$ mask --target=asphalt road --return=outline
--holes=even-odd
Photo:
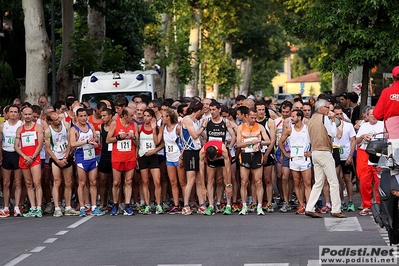
[[[230,265],[234,266],[253,265],[278,265],[318,265],[318,251],[320,245],[349,245],[358,246],[371,245],[386,246],[385,232],[374,223],[370,216],[362,217],[354,213],[349,213],[350,219],[333,218],[328,214],[323,214],[324,219],[314,219],[301,215],[296,215],[293,211],[286,213],[275,213],[258,216],[254,213],[242,217],[236,213],[230,216],[218,214],[213,216],[194,215],[188,216],[166,214],[162,215],[109,216],[95,217],[67,217],[55,218],[47,214],[41,218],[18,218],[12,217],[0,219],[1,232],[0,249],[0,265],[147,265],[151,266],[162,265]]]

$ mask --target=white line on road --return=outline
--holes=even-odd
[[[321,265],[319,260],[308,260],[308,262],[307,266],[320,266]]]
[[[72,229],[70,228],[75,228],[91,219],[94,216],[89,216],[85,217],[76,222],[66,228]]]
[[[259,263],[257,264],[244,264],[244,266],[289,266],[289,263]]]
[[[29,252],[39,252],[46,248],[45,246],[38,246],[40,247],[36,247]]]
[[[56,235],[64,235],[68,232],[70,231],[68,230],[62,230],[64,231],[60,231],[55,234]]]
[[[202,264],[159,264],[156,266],[202,266]]]
[[[3,265],[6,266],[13,266],[17,264],[23,260],[27,258],[31,255],[33,254],[22,254],[20,255],[9,262]]]
[[[58,239],[56,238],[49,238],[42,243],[53,243]]]
[[[325,227],[326,227],[328,231],[362,231],[362,229],[358,220],[356,217],[350,217],[348,218],[343,219],[333,218],[324,218]]]

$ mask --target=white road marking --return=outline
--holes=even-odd
[[[202,266],[202,264],[158,264],[158,266]]]
[[[56,238],[49,238],[42,243],[53,243],[58,239]]]
[[[317,266],[321,265],[319,260],[308,260],[308,262],[307,266]]]
[[[94,217],[92,216],[89,216],[85,217],[76,222],[66,228],[72,229],[70,228],[75,228],[91,219],[92,218]]]
[[[324,218],[324,222],[326,227],[328,231],[362,231],[361,225],[356,217],[350,217],[348,218],[343,218],[345,219],[339,218]]]
[[[55,234],[56,235],[64,235],[68,232],[70,231],[68,230],[62,230],[64,231],[60,231]]]
[[[9,262],[3,265],[6,266],[13,266],[17,264],[27,258],[31,255],[33,254],[22,254],[20,255]]]
[[[257,264],[244,264],[244,266],[289,266],[289,263],[259,263]]]
[[[29,252],[39,252],[46,248],[45,246],[38,246],[40,247],[36,247]]]

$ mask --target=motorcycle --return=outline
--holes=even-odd
[[[399,244],[399,209],[398,205],[399,195],[399,116],[389,118],[385,122],[385,129],[387,130],[388,138],[376,139],[369,142],[366,151],[369,155],[370,162],[374,163],[378,163],[378,167],[381,169],[378,174],[380,179],[379,186],[379,192],[380,204],[373,202],[371,210],[373,215],[374,220],[381,228],[385,228],[387,230],[390,244]]]

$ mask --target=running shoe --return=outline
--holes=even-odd
[[[223,211],[223,210],[220,204],[216,204],[215,211],[217,213],[222,213]]]
[[[35,212],[35,217],[41,218],[42,216],[42,210],[38,208],[37,208]]]
[[[191,202],[190,204],[190,208],[193,213],[196,213],[199,208],[198,204],[195,202]]]
[[[364,209],[362,205],[360,205],[357,209],[359,210],[363,210]]]
[[[111,211],[110,215],[114,216],[118,215],[118,205],[114,204]]]
[[[239,205],[236,203],[235,202],[232,206],[232,211],[235,212],[239,212],[240,210]]]
[[[252,203],[248,205],[248,211],[250,212],[254,212],[257,207],[257,204],[256,203]]]
[[[62,217],[63,215],[61,209],[55,209],[53,215],[55,217]]]
[[[215,214],[215,210],[213,205],[209,205],[207,209],[204,214],[207,215],[213,215]]]
[[[80,217],[86,217],[87,215],[85,208],[81,208],[79,214]]]
[[[99,209],[104,212],[107,212],[108,211],[108,207],[105,205],[101,205]]]
[[[100,211],[98,207],[94,207],[96,208],[93,210],[92,209],[91,215],[94,216],[101,216],[105,214],[104,212]]]
[[[366,216],[372,213],[371,210],[372,209],[366,208],[365,208],[359,212],[359,215],[364,216]]]
[[[156,208],[156,212],[154,212],[158,215],[159,214],[164,214],[164,212],[161,205],[157,205]]]
[[[50,214],[53,212],[53,208],[51,204],[47,204],[45,209],[44,209],[43,213]]]
[[[85,211],[87,215],[91,215],[92,209],[91,211],[91,207],[89,207],[85,206]]]
[[[239,215],[247,215],[248,213],[248,207],[247,206],[243,206],[240,212],[239,211]]]
[[[135,214],[134,213],[131,207],[129,207],[131,206],[127,204],[125,207],[124,211],[124,215],[130,216]]]
[[[140,207],[140,205],[137,201],[133,206],[133,210],[135,211],[139,211]]]
[[[232,214],[232,210],[230,206],[228,205],[226,205],[226,206],[223,213],[225,215],[231,215]]]
[[[273,205],[270,203],[269,202],[266,206],[266,212],[271,213],[275,212],[274,211]]]
[[[354,213],[355,209],[354,204],[351,202],[348,203],[348,207],[347,211],[349,212],[353,211]]]
[[[150,215],[151,214],[150,207],[151,206],[145,206],[145,208],[143,212],[143,215]]]
[[[279,210],[281,212],[285,213],[292,208],[290,207],[288,202],[284,202],[283,205]]]
[[[189,206],[186,206],[182,208],[182,214],[185,215],[191,215],[192,213],[192,211]]]
[[[65,211],[64,215],[67,216],[78,216],[80,213],[72,208],[68,209],[65,209]]]
[[[198,208],[197,213],[200,214],[205,214],[205,213],[207,209],[208,208],[204,205],[202,205]]]
[[[65,209],[63,205],[61,204],[60,203],[59,208],[60,208],[62,213],[65,213]]]
[[[170,207],[165,200],[162,204],[163,211],[167,212],[170,211]]]
[[[7,210],[5,211],[1,210],[0,213],[0,218],[5,218],[9,217],[9,211]]]
[[[155,202],[150,202],[150,210],[151,212],[155,212],[156,211],[156,207]]]
[[[263,202],[262,204],[262,208],[263,210],[267,210],[267,202]]]
[[[22,217],[22,215],[20,209],[18,207],[14,207],[14,217]]]
[[[298,210],[294,213],[297,214],[305,214],[305,206],[300,206],[296,209]]]
[[[173,206],[169,212],[167,213],[171,214],[175,214],[180,212],[180,210],[179,206]]]
[[[262,207],[257,207],[257,216],[262,216],[266,214],[264,213]]]
[[[22,216],[26,217],[35,217],[35,215],[36,211],[31,208],[30,208],[28,212]]]
[[[341,203],[341,211],[347,210],[348,206],[347,206],[346,202],[342,202],[344,203]]]
[[[140,205],[139,208],[139,213],[142,214],[144,213],[146,206],[144,205]]]
[[[323,214],[330,212],[331,212],[331,207],[328,205],[326,204],[322,207],[324,208],[322,208],[318,211]]]

